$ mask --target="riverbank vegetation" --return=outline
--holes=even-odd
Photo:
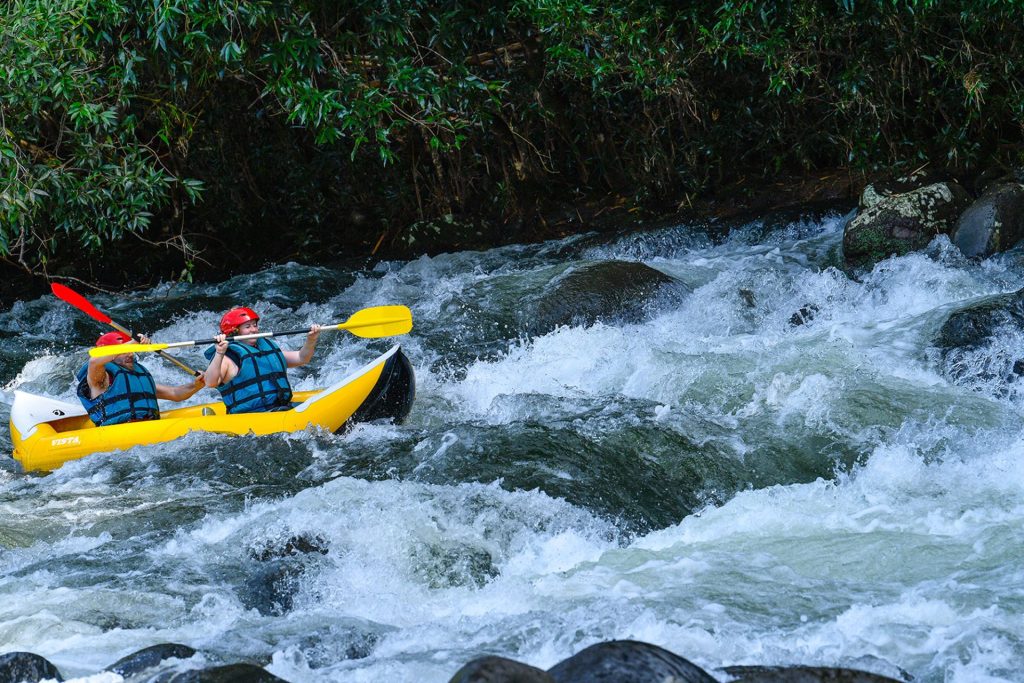
[[[695,203],[728,186],[769,184],[777,177],[837,173],[861,176],[927,167],[971,175],[1020,167],[1024,125],[1024,12],[1014,0],[742,0],[708,4],[628,0],[390,0],[155,0],[8,0],[0,27],[0,257],[22,272],[121,283],[147,278],[185,278],[258,266],[269,261],[396,255],[542,238],[588,228],[601,212],[665,211]]]

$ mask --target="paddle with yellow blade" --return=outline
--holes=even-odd
[[[405,334],[412,330],[412,316],[409,308],[401,305],[390,305],[363,309],[353,314],[343,323],[321,326],[321,331],[334,330],[344,330],[363,338],[378,338]],[[132,343],[97,347],[90,349],[89,354],[93,357],[102,357],[118,355],[126,353],[159,352],[168,349],[217,343],[215,338],[167,343],[136,344]],[[227,337],[227,341],[239,341],[270,337],[280,337],[308,333],[309,328],[279,332],[265,332]]]
[[[58,283],[51,283],[51,290],[53,294],[65,302],[85,313],[93,319],[107,325],[131,338],[132,336],[128,329],[120,325],[98,309],[81,295],[68,287]],[[198,376],[202,373],[190,367],[169,354],[159,352],[160,356],[194,376]]]

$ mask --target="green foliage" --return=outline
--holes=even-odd
[[[1013,0],[981,0],[953,3],[930,0],[844,0],[834,3],[801,0],[783,3],[725,1],[716,11],[716,21],[702,32],[703,42],[727,79],[749,83],[761,99],[746,98],[749,108],[733,107],[726,125],[759,130],[749,155],[812,167],[824,163],[870,168],[904,163],[912,167],[928,161],[962,167],[983,163],[1020,129],[1024,99],[1024,8]]]
[[[0,150],[3,184],[0,194],[0,254],[15,257],[27,266],[45,263],[67,240],[87,253],[98,253],[103,246],[126,235],[147,230],[153,214],[166,203],[175,179],[162,165],[156,153],[138,139],[138,118],[132,111],[130,85],[138,56],[123,45],[113,51],[109,22],[124,20],[123,10],[115,3],[87,3],[70,1],[28,0],[8,4],[6,16],[0,21],[0,62],[3,66],[4,87],[0,89]]]
[[[868,169],[933,162],[962,167],[1019,160],[1024,112],[1024,15],[1012,0],[789,0],[721,0],[720,4],[630,0],[296,0],[7,0],[0,25],[0,254],[37,271],[62,254],[99,253],[138,238],[175,247],[186,262],[173,272],[193,276],[195,250],[230,243],[223,235],[245,230],[250,243],[277,256],[281,242],[328,250],[332,239],[376,244],[405,225],[451,215],[528,223],[540,202],[614,193],[654,201],[695,193],[742,174],[841,167]]]

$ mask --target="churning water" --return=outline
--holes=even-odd
[[[465,661],[495,653],[545,668],[598,641],[629,638],[660,645],[710,670],[733,664],[801,664],[852,667],[924,681],[1019,681],[1024,662],[1024,398],[1002,385],[950,383],[938,364],[933,337],[950,313],[985,296],[1024,287],[1024,265],[1011,255],[970,264],[941,237],[926,252],[886,261],[858,282],[829,266],[841,241],[843,218],[793,224],[768,234],[756,223],[721,242],[694,226],[440,256],[361,269],[282,266],[211,285],[174,285],[126,296],[86,295],[113,318],[163,341],[209,337],[222,310],[243,303],[261,311],[264,330],[340,321],[364,306],[399,303],[412,307],[416,328],[400,340],[417,373],[417,399],[406,425],[367,424],[341,436],[316,432],[263,438],[194,434],[174,443],[86,457],[45,476],[20,474],[10,458],[0,463],[0,650],[41,653],[69,676],[85,676],[149,644],[176,642],[192,646],[210,661],[251,661],[290,681],[446,681]],[[49,295],[0,313],[0,419],[7,420],[14,388],[73,401],[71,376],[102,327]],[[642,317],[536,330],[537,300],[554,294],[567,271],[606,260],[639,261],[686,284],[682,294],[650,299]],[[293,386],[307,390],[338,380],[390,346],[393,340],[366,340],[325,332],[312,365],[292,371]],[[155,356],[142,359],[162,383],[180,383],[187,377]],[[1015,350],[1006,338],[973,361],[994,363]],[[179,354],[195,366],[204,362],[196,350]]]

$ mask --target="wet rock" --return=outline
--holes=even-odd
[[[337,663],[339,659],[349,660],[369,657],[384,635],[383,631],[370,630],[366,624],[342,625],[333,624],[325,630],[318,630],[303,637],[297,644],[301,650],[310,668],[315,669],[323,668]]]
[[[257,666],[249,664],[234,664],[199,670],[192,670],[179,673],[170,678],[168,683],[270,683],[279,682],[284,680]]]
[[[497,576],[499,572],[490,553],[483,549],[461,544],[457,544],[450,546],[428,545],[413,552],[417,568],[416,572],[433,590],[460,586],[472,586],[480,588]]]
[[[196,653],[194,649],[185,645],[170,643],[164,643],[148,647],[126,656],[109,666],[106,670],[116,673],[126,678],[134,675],[140,672],[154,667],[164,660],[173,658],[182,659],[189,659]]]
[[[20,683],[24,681],[35,682],[44,679],[60,681],[64,680],[58,669],[50,662],[42,656],[28,652],[11,652],[0,656],[0,683]]]
[[[647,318],[650,308],[658,297],[673,291],[680,294],[690,291],[683,283],[642,263],[617,261],[608,261],[586,265],[570,271],[551,283],[537,301],[535,313],[526,326],[531,335],[544,334],[561,325],[590,325],[599,320],[629,322],[639,322]]]
[[[1015,292],[992,297],[952,313],[940,329],[935,340],[935,345],[945,351],[956,349],[972,349],[984,346],[1000,328],[1011,327],[1024,331],[1024,288]]]
[[[278,539],[269,540],[248,550],[250,557],[264,564],[255,568],[244,584],[239,596],[243,604],[250,609],[255,609],[265,616],[281,616],[292,609],[294,596],[301,587],[300,580],[306,569],[305,557],[318,554],[325,555],[329,552],[329,543],[318,535],[297,534],[284,540]]]
[[[1013,331],[1024,334],[1024,289],[1016,292],[995,296],[951,314],[939,331],[933,343],[940,352],[943,365],[942,372],[953,381],[976,380],[987,381],[999,376],[1007,383],[1013,382],[1024,373],[1024,363],[1019,359],[1008,359],[1005,367],[994,366],[990,362],[973,367],[962,361],[969,352],[988,346],[1001,331]]]
[[[554,666],[548,672],[557,683],[718,683],[707,672],[681,657],[659,647],[638,641],[623,640],[599,643],[589,647]]]
[[[300,580],[305,570],[305,565],[282,559],[269,562],[264,566],[258,567],[243,585],[239,598],[246,608],[255,609],[264,616],[282,616],[292,609],[295,595],[301,587]]]
[[[899,256],[924,247],[938,234],[947,234],[952,231],[960,215],[970,202],[970,197],[964,188],[953,182],[928,185],[906,193],[893,195],[879,200],[857,216],[846,226],[843,239],[843,253],[845,265],[848,270],[870,269],[877,262],[893,256]]]
[[[740,288],[738,292],[741,299],[748,308],[756,308],[756,298],[754,293],[752,290],[745,288]]]
[[[723,668],[724,672],[734,677],[730,679],[730,683],[903,683],[899,680],[867,672],[851,669],[803,666],[734,666]]]
[[[545,671],[513,660],[495,656],[486,656],[471,661],[464,666],[450,679],[449,683],[554,683],[555,679]]]
[[[968,257],[986,257],[1011,248],[1024,238],[1024,184],[1013,182],[1001,182],[992,185],[961,214],[951,238],[952,242]]]
[[[285,540],[268,540],[261,544],[249,549],[249,556],[264,564],[254,569],[244,585],[239,597],[248,609],[255,609],[265,616],[279,616],[291,611],[295,595],[301,587],[300,581],[306,569],[304,557],[311,555],[327,555],[330,550],[328,542],[321,537],[300,533]]]
[[[802,307],[790,317],[789,322],[790,326],[800,326],[808,323],[814,319],[820,310],[820,308],[815,304],[807,304]]]
[[[321,536],[295,535],[280,543],[268,542],[264,545],[255,547],[250,550],[250,555],[253,559],[264,562],[273,559],[302,554],[317,553],[325,555],[329,552],[329,544]]]

